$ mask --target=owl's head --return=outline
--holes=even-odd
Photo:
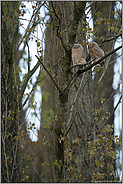
[[[74,44],[73,49],[75,49],[75,50],[80,48],[83,49],[81,45],[82,44]]]
[[[92,42],[88,44],[88,49],[92,49],[94,46],[98,46],[99,45],[95,42]]]

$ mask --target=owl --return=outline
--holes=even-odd
[[[85,54],[83,50],[83,48],[81,44],[74,44],[74,46],[72,48],[72,57],[73,65],[85,64],[86,62],[85,58]]]
[[[96,42],[92,42],[88,44],[88,48],[90,56],[92,59],[95,59],[95,61],[99,60],[100,58],[104,56],[104,52],[99,46]],[[104,58],[101,62],[101,65],[102,67],[105,62]]]

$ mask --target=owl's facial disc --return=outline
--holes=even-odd
[[[77,49],[81,46],[78,45],[74,45],[74,49]]]
[[[79,48],[77,44],[76,46],[75,44],[74,49],[78,49]]]

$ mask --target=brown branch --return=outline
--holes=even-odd
[[[59,21],[59,26],[61,22],[61,21],[57,14],[53,5],[53,2],[51,0],[51,6],[52,4],[53,11],[55,15]]]
[[[28,100],[33,91],[34,91],[35,86],[36,87],[38,79],[39,79],[40,75],[40,71],[39,70],[39,74],[36,81],[33,86],[31,92],[29,93],[30,95],[28,95],[28,96],[22,105],[22,107],[24,107]]]
[[[59,32],[59,28],[60,28],[61,21],[55,10],[54,5],[53,7],[53,2],[51,0],[51,6],[52,4],[53,11],[56,17],[59,21],[59,25],[55,27],[57,27],[57,35],[59,38],[65,51],[67,51],[67,47],[65,43],[64,43],[62,38]]]
[[[64,54],[56,63],[49,71],[50,73],[52,69],[53,70],[57,65],[58,67],[58,63],[64,58]],[[42,79],[36,82],[37,83],[38,83],[44,80],[45,78],[48,74],[46,73]]]
[[[103,43],[111,41],[118,38],[118,37],[122,36],[122,33],[119,34],[113,37],[107,39],[102,42]],[[98,45],[101,46],[102,46],[102,44]]]
[[[34,73],[36,71],[40,64],[39,60],[37,63],[31,71],[30,70],[26,77],[25,81],[22,86],[21,89],[21,91],[19,93],[19,104],[21,105],[22,98],[25,90],[28,82],[30,78]]]
[[[46,68],[40,58],[39,59],[37,55],[35,55],[38,60],[41,64],[47,73],[50,77],[54,84],[60,93],[60,91],[61,91],[57,84],[52,76]]]
[[[28,43],[26,43],[28,48],[28,72],[30,72],[30,52]]]
[[[104,123],[98,131],[95,132],[98,133],[102,130],[102,129],[107,123],[111,117],[114,113],[118,106],[122,98],[122,94],[117,104],[112,112],[109,117]]]

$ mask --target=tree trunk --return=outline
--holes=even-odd
[[[94,138],[94,118],[91,111],[94,107],[94,95],[93,82],[91,74],[91,70],[85,73],[80,75],[77,79],[75,83],[72,87],[68,87],[73,76],[69,71],[70,67],[72,66],[71,55],[71,47],[75,42],[81,44],[84,39],[84,34],[82,31],[78,31],[77,27],[82,25],[84,28],[83,21],[83,15],[86,2],[54,2],[49,4],[51,4],[51,8],[58,9],[57,14],[60,20],[60,27],[58,31],[54,26],[50,26],[47,28],[46,39],[45,53],[45,57],[44,61],[49,61],[49,67],[53,76],[59,87],[59,91],[56,87],[54,90],[54,85],[51,80],[47,78],[50,85],[41,89],[48,91],[50,95],[48,101],[48,103],[43,101],[42,108],[44,113],[44,108],[49,109],[52,107],[56,114],[57,119],[55,123],[53,130],[55,130],[55,174],[56,182],[67,182],[69,177],[69,182],[89,182],[92,180],[91,176],[92,172],[89,168],[87,157],[87,151],[88,149],[87,142]],[[66,158],[65,153],[68,149],[66,144],[70,144],[72,159],[70,162]],[[58,24],[57,16],[56,18],[55,15],[51,15],[51,19],[54,25]],[[62,32],[65,28],[65,33],[62,33],[62,41],[57,36],[57,31]],[[76,139],[80,140],[79,148],[78,150],[77,145],[72,143]],[[77,160],[73,160],[76,158],[80,159],[79,164],[76,164]],[[64,50],[66,44],[68,46],[68,50]],[[69,26],[69,22],[73,22],[71,26]],[[73,167],[69,173],[70,166]],[[73,104],[76,97],[75,105]],[[50,91],[53,87],[54,91]],[[52,104],[49,106],[49,103]],[[56,106],[53,105],[56,104]]]
[[[18,163],[17,155],[18,153],[18,139],[16,139],[18,134],[19,127],[18,110],[17,95],[17,91],[15,83],[14,73],[13,64],[14,61],[13,56],[13,51],[11,43],[10,45],[10,40],[8,36],[7,29],[6,25],[4,20],[3,19],[2,21],[2,36],[1,34],[2,40],[2,61],[1,65],[2,81],[2,91],[1,89],[2,95],[2,107],[1,111],[3,116],[2,116],[1,120],[2,124],[1,129],[2,127],[2,139],[1,143],[2,147],[1,149],[2,155],[2,172],[1,174],[2,178],[2,182],[19,182]],[[2,18],[4,19],[3,6],[2,4]]]

